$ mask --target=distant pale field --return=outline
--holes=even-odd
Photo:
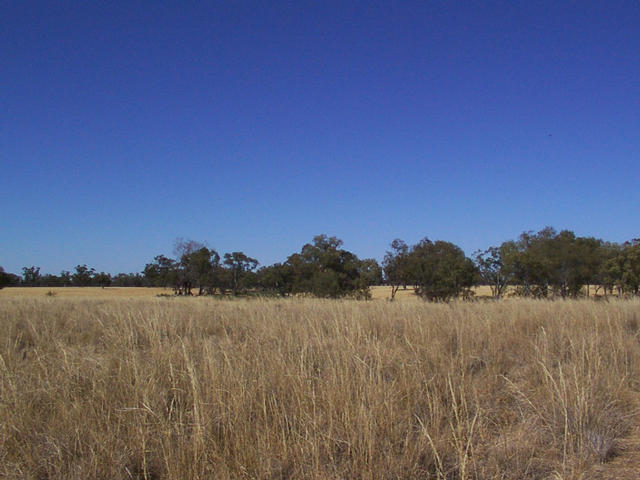
[[[108,287],[104,288],[98,287],[8,287],[0,290],[0,297],[35,297],[48,296],[51,291],[52,296],[67,297],[100,298],[111,297],[128,298],[155,297],[159,295],[172,295],[174,291],[170,288],[152,287]],[[370,288],[372,299],[377,300],[388,300],[391,296],[391,286],[375,286]],[[396,292],[396,300],[421,300],[414,293],[413,287],[407,287]],[[473,288],[476,297],[491,297],[491,290],[489,286],[478,286]],[[590,287],[590,295],[594,296],[594,288]],[[192,290],[197,293],[197,288]]]
[[[105,288],[97,287],[8,287],[0,290],[0,297],[39,297],[46,296],[51,292],[53,296],[68,297],[113,297],[115,296],[125,298],[152,297],[162,294],[173,294],[172,289],[168,289],[153,287],[109,287]]]
[[[104,288],[98,287],[8,287],[0,290],[0,298],[5,297],[38,297],[47,296],[50,292],[57,297],[81,297],[86,298],[95,297],[99,298],[110,297],[132,298],[147,297],[154,297],[162,294],[169,295],[173,294],[173,290],[168,288],[152,287],[108,287]],[[376,300],[385,300],[390,298],[391,294],[391,287],[387,286],[375,286],[371,288],[372,298]],[[411,286],[406,289],[400,289],[396,294],[396,300],[419,300]],[[474,289],[476,296],[491,296],[491,292],[489,286],[479,286]],[[193,292],[197,292],[196,288]]]

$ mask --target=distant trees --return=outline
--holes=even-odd
[[[153,262],[146,265],[144,271],[145,280],[150,285],[168,285],[172,282],[177,295],[192,295],[192,288],[198,288],[198,295],[232,292],[234,296],[252,291],[285,296],[291,294],[309,294],[321,297],[335,298],[348,295],[363,298],[368,295],[368,286],[382,282],[382,270],[375,259],[359,260],[355,254],[341,248],[343,242],[335,237],[319,235],[313,238],[313,243],[304,245],[299,253],[292,254],[283,264],[276,264],[258,269],[259,261],[240,251],[225,253],[222,259],[218,253],[199,242],[179,239],[174,250],[178,260],[172,260],[162,255],[156,256]]]
[[[193,295],[193,289],[197,288],[197,295],[212,295],[217,293],[224,294],[229,290],[235,295],[245,292],[257,282],[257,275],[255,271],[258,265],[258,261],[242,252],[225,253],[222,263],[220,254],[215,250],[208,247],[203,243],[179,238],[176,242],[174,250],[177,259],[171,259],[163,255],[155,256],[153,262],[146,264],[143,273],[146,285],[153,286],[172,287],[176,295]]]
[[[110,286],[115,287],[139,287],[148,286],[144,278],[141,274],[137,273],[119,273],[112,277]]]
[[[372,259],[362,261],[354,254],[341,248],[343,241],[333,236],[319,235],[313,238],[313,243],[304,245],[299,253],[293,254],[287,259],[286,264],[291,273],[291,293],[307,293],[318,297],[335,298],[346,296],[352,296],[358,298],[368,298],[370,282],[376,281],[377,273]]]
[[[446,301],[460,296],[467,297],[471,294],[471,288],[476,282],[476,269],[472,261],[466,257],[463,251],[452,243],[444,241],[432,241],[426,238],[412,248],[409,257],[411,261],[411,270],[413,281],[416,286],[416,293],[426,299],[434,301]]]
[[[221,254],[199,241],[177,239],[173,258],[158,254],[140,273],[120,273],[113,276],[83,264],[77,265],[72,273],[64,269],[59,275],[42,274],[39,266],[22,267],[22,277],[6,272],[0,266],[0,288],[7,286],[92,286],[109,287],[150,286],[173,288],[176,295],[201,295],[252,294],[285,296],[298,294],[329,298],[349,297],[369,298],[369,286],[385,283],[391,286],[392,301],[400,288],[413,287],[413,291],[426,300],[443,301],[471,296],[472,285],[488,285],[494,297],[501,297],[507,293],[536,298],[575,298],[589,293],[592,286],[596,294],[640,295],[640,238],[619,244],[591,237],[580,237],[570,230],[557,231],[549,226],[537,232],[526,231],[516,238],[474,253],[473,260],[469,259],[458,246],[442,240],[432,241],[426,238],[411,246],[400,239],[393,239],[381,265],[374,259],[360,259],[353,253],[344,249],[342,240],[334,236],[319,235],[283,262],[259,268],[259,261],[240,251]]]
[[[502,296],[505,292],[509,282],[509,276],[504,266],[503,258],[506,247],[489,247],[487,250],[475,252],[475,262],[478,273],[479,283],[489,286],[493,297],[498,298]]]
[[[633,278],[633,242],[627,242],[621,246],[590,237],[578,237],[571,231],[565,230],[558,232],[549,226],[537,232],[524,232],[515,240],[503,242],[499,247],[490,247],[487,251],[477,253],[475,262],[483,284],[490,285],[494,296],[501,296],[508,285],[512,286],[516,295],[538,298],[558,297],[563,298],[576,298],[592,285],[598,290],[603,289],[605,294],[612,293],[615,287],[621,293],[634,293],[634,282],[626,280]]]
[[[40,267],[33,266],[29,267],[23,267],[23,285],[28,286],[37,286],[39,282],[40,278]]]
[[[161,287],[165,288],[169,286],[173,286],[177,281],[176,264],[174,260],[163,255],[154,256],[154,261],[145,265],[143,272],[143,275],[148,286]]]
[[[16,286],[20,284],[20,277],[16,275],[11,273],[5,272],[4,268],[0,266],[0,289],[11,286]]]
[[[92,280],[95,274],[95,269],[87,267],[87,264],[77,265],[75,268],[75,273],[71,275],[73,286],[89,286],[92,284]]]
[[[289,264],[276,263],[270,266],[261,267],[256,274],[256,281],[262,291],[279,295],[284,297],[292,293],[293,289],[294,271],[293,267]]]
[[[636,295],[640,294],[640,239],[635,239],[629,242],[625,242],[622,246],[614,260],[616,267],[616,285],[621,292]]]
[[[241,290],[246,291],[247,288],[251,286],[254,271],[257,267],[259,263],[256,259],[249,257],[242,252],[233,252],[224,254],[224,264],[228,269],[229,273],[230,287],[234,295],[237,295]]]
[[[477,270],[472,261],[466,257],[461,249],[452,243],[444,241],[433,241],[426,238],[410,248],[404,241],[397,239],[391,243],[392,251],[387,252],[383,263],[385,275],[392,288],[391,300],[393,300],[398,289],[409,284],[414,285],[416,294],[427,300],[436,301],[446,301],[461,296],[466,297],[470,295],[472,286],[476,283]]]
[[[103,272],[101,272],[94,275],[93,280],[94,284],[103,288],[110,286],[112,282],[112,279],[110,274]]]
[[[383,260],[383,270],[387,281],[392,288],[391,295],[391,300],[393,300],[398,290],[401,286],[406,289],[407,284],[411,282],[411,260],[409,256],[409,247],[402,239],[396,239],[391,242],[391,251],[387,251]]]

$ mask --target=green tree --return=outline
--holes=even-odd
[[[382,263],[383,267],[384,275],[388,284],[392,287],[391,296],[391,300],[394,300],[396,294],[401,286],[406,289],[407,284],[411,282],[411,265],[409,255],[409,247],[402,239],[396,239],[391,242],[391,251],[387,251]]]
[[[107,273],[103,272],[102,272],[95,274],[93,278],[93,282],[102,288],[104,288],[111,285],[112,281],[111,275]]]
[[[380,265],[377,260],[369,258],[371,259],[364,259],[360,260],[359,265],[359,276],[362,282],[366,287],[383,284],[383,271]]]
[[[622,275],[623,263],[623,258],[621,254],[623,247],[617,243],[605,242],[600,249],[601,255],[599,267],[595,277],[594,283],[596,283],[596,293],[602,288],[605,296],[612,295],[615,288],[619,286]]]
[[[87,264],[77,265],[75,268],[75,273],[72,274],[72,282],[74,286],[90,286],[92,282],[92,279],[95,274],[95,269],[87,267]]]
[[[138,273],[119,273],[112,277],[111,284],[112,286],[123,287],[141,287],[145,286],[145,278]]]
[[[198,295],[202,295],[215,288],[216,281],[214,277],[220,262],[220,255],[214,250],[203,246],[192,252],[183,255],[180,262],[183,267],[183,272],[186,283],[189,287],[188,294],[190,294],[190,289],[191,285],[197,286],[198,290]]]
[[[198,283],[198,270],[206,270],[199,279],[204,280],[210,272],[208,266],[201,263],[206,253],[202,252],[193,256],[194,253],[205,248],[207,255],[209,251],[203,243],[185,239],[177,238],[174,247],[174,253],[177,259],[178,265],[176,283],[174,288],[177,295],[192,295],[191,291],[195,283]]]
[[[585,286],[603,279],[605,255],[604,243],[600,240],[590,237],[577,237],[572,231],[566,230],[558,232],[549,226],[536,233],[528,232],[521,234],[517,241],[504,242],[501,248],[501,256],[505,272],[516,286],[516,290],[520,295],[538,297],[558,296],[564,298],[570,297],[574,298],[581,294]]]
[[[619,262],[621,269],[618,283],[622,292],[637,295],[640,293],[640,239],[635,239],[629,242],[625,242],[619,256]]]
[[[40,272],[40,267],[33,266],[29,267],[23,267],[23,284],[27,286],[37,286],[41,277]]]
[[[15,286],[19,285],[20,281],[20,277],[14,274],[6,272],[1,266],[0,268],[0,289],[11,286]]]
[[[510,277],[503,261],[503,248],[493,246],[483,251],[479,251],[475,253],[475,262],[479,277],[480,282],[484,285],[490,285],[492,296],[496,298],[502,297],[509,283]]]
[[[285,297],[291,293],[293,289],[294,279],[294,272],[292,266],[288,264],[275,263],[274,265],[262,267],[257,271],[257,280],[260,288],[267,292],[272,292],[284,297]]]
[[[152,263],[146,264],[143,273],[146,282],[148,286],[154,286],[166,288],[170,285],[174,285],[177,279],[177,266],[175,261],[163,255],[156,255]]]
[[[224,254],[224,265],[226,265],[230,272],[231,288],[233,295],[237,295],[240,290],[245,290],[249,285],[249,280],[253,271],[256,269],[259,263],[256,259],[249,257],[242,252],[233,252]]]
[[[61,272],[59,277],[61,282],[61,285],[67,287],[65,286],[70,286],[72,282],[72,276],[70,272],[65,270],[61,271]]]
[[[471,294],[471,288],[476,280],[476,269],[472,261],[468,259],[460,248],[450,242],[442,241],[433,242],[425,238],[411,249],[409,254],[412,278],[416,285],[416,293],[427,300],[436,301],[446,301],[461,296],[467,296]]]
[[[356,297],[366,297],[368,292],[368,286],[361,276],[361,261],[352,253],[341,248],[343,241],[335,237],[329,237],[325,235],[319,235],[313,238],[313,243],[304,245],[299,253],[291,255],[286,263],[293,273],[292,293],[309,293],[319,297],[336,298],[349,295]]]

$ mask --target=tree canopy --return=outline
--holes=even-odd
[[[426,300],[441,301],[470,296],[472,285],[489,285],[493,297],[501,297],[507,293],[538,298],[575,298],[588,292],[592,285],[596,293],[627,295],[640,295],[640,238],[619,244],[592,237],[581,237],[570,231],[546,227],[537,232],[525,231],[516,238],[474,253],[471,261],[459,247],[450,242],[425,238],[413,246],[400,239],[393,240],[380,265],[376,259],[359,259],[356,254],[343,248],[342,240],[334,236],[318,235],[281,263],[259,267],[259,261],[241,251],[234,251],[222,254],[202,242],[178,238],[174,246],[174,259],[159,253],[138,273],[120,273],[112,275],[82,264],[75,265],[73,272],[64,269],[59,275],[42,274],[39,266],[24,266],[21,277],[0,269],[0,288],[7,286],[152,286],[173,288],[176,295],[239,295],[254,294],[286,296],[299,294],[330,298],[348,297],[369,298],[369,286],[386,283],[391,286],[391,300],[400,288],[414,287],[414,291]]]

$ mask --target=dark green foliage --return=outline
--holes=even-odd
[[[0,266],[0,289],[11,286],[18,286],[20,283],[20,277],[14,274],[3,271],[5,270]]]
[[[28,286],[35,286],[39,285],[40,275],[40,267],[33,266],[29,267],[23,267],[23,285]]]
[[[355,254],[340,248],[343,244],[339,238],[322,235],[315,236],[312,244],[307,244],[303,246],[300,253],[291,255],[287,260],[286,264],[292,273],[292,279],[291,292],[296,293],[308,293],[318,297],[335,298],[346,296],[352,296],[362,298],[368,297],[369,282],[374,278],[375,274],[371,275],[372,264],[369,260],[364,266]],[[360,275],[366,271],[366,275]]]
[[[410,249],[409,255],[411,276],[412,281],[416,286],[416,293],[426,299],[433,301],[446,301],[461,296],[467,297],[476,280],[477,271],[472,261],[468,259],[460,248],[450,242],[442,241],[433,242],[426,238]]]
[[[500,247],[490,247],[486,250],[476,252],[475,257],[475,262],[479,277],[480,283],[490,286],[493,298],[498,298],[503,295],[508,285],[509,280],[509,276],[505,268],[503,260],[503,252],[507,249]]]
[[[603,266],[608,255],[607,248],[601,240],[589,237],[576,237],[573,232],[565,230],[558,233],[550,226],[536,233],[528,232],[521,234],[518,240],[503,243],[500,247],[503,273],[510,283],[516,286],[516,292],[521,295],[545,298],[550,296],[575,298],[580,294],[583,286],[604,281]]]
[[[246,292],[247,288],[250,287],[255,279],[254,271],[257,267],[259,263],[256,259],[249,257],[242,252],[234,252],[224,254],[224,265],[228,268],[230,273],[229,278],[229,286],[235,296],[242,290]]]
[[[145,278],[141,274],[135,273],[120,273],[111,278],[111,286],[118,287],[140,287],[145,286]]]
[[[257,282],[259,286],[264,292],[276,294],[284,297],[291,293],[293,289],[294,270],[291,265],[277,263],[273,265],[260,268],[257,272]]]
[[[192,241],[183,242],[179,240],[176,249],[180,255],[177,271],[177,282],[175,286],[177,294],[188,295],[192,294],[191,289],[197,286],[199,295],[206,293],[212,293],[217,284],[217,277],[220,260],[219,254],[214,250],[208,248],[202,244]]]
[[[381,267],[375,259],[360,260],[356,255],[342,248],[342,240],[319,234],[298,253],[290,255],[285,262],[257,269],[258,261],[239,251],[224,254],[222,261],[220,255],[200,242],[178,239],[174,248],[175,260],[159,254],[151,263],[146,264],[142,273],[120,273],[114,276],[104,272],[97,273],[85,264],[76,266],[74,273],[62,271],[59,276],[48,274],[41,275],[39,266],[23,267],[21,277],[0,270],[0,287],[16,285],[57,287],[66,286],[143,286],[172,287],[177,295],[190,295],[195,287],[199,295],[227,294],[230,290],[234,295],[260,293],[281,295],[304,294],[330,298],[345,297],[368,298],[370,286],[385,282],[392,287],[391,300],[400,288],[413,285],[418,294],[428,300],[446,300],[469,295],[472,284],[489,285],[494,297],[504,296],[508,286],[512,286],[516,294],[538,298],[576,298],[594,286],[596,294],[640,295],[640,238],[619,245],[591,237],[578,237],[570,230],[557,231],[549,226],[537,232],[524,232],[517,238],[475,253],[473,262],[466,257],[460,248],[449,242],[424,240],[411,247],[399,239],[394,240],[385,255]]]
[[[72,281],[73,286],[91,286],[93,277],[95,274],[95,269],[87,267],[87,264],[82,265],[77,265],[75,268],[75,273],[71,275]]]
[[[162,255],[158,255],[154,258],[154,262],[146,264],[143,273],[147,285],[166,288],[167,286],[175,284],[177,280],[176,263],[174,260]]]
[[[72,282],[72,277],[70,271],[62,270],[59,277],[61,285],[62,286],[70,286]]]
[[[383,281],[383,272],[382,268],[378,262],[374,259],[364,259],[360,261],[359,271],[359,275],[361,280],[367,287],[375,285],[382,285]]]
[[[392,251],[387,251],[383,260],[383,265],[384,273],[387,283],[392,286],[391,300],[393,300],[397,291],[401,286],[405,288],[411,279],[411,267],[409,255],[409,247],[402,239],[396,239],[390,244]]]
[[[94,284],[103,288],[104,288],[111,285],[112,281],[111,276],[110,274],[104,272],[100,272],[100,273],[94,275],[93,280]]]
[[[616,284],[622,293],[637,295],[640,293],[640,239],[635,239],[629,242],[625,242],[615,259],[615,263],[618,270],[617,272],[618,276]]]

